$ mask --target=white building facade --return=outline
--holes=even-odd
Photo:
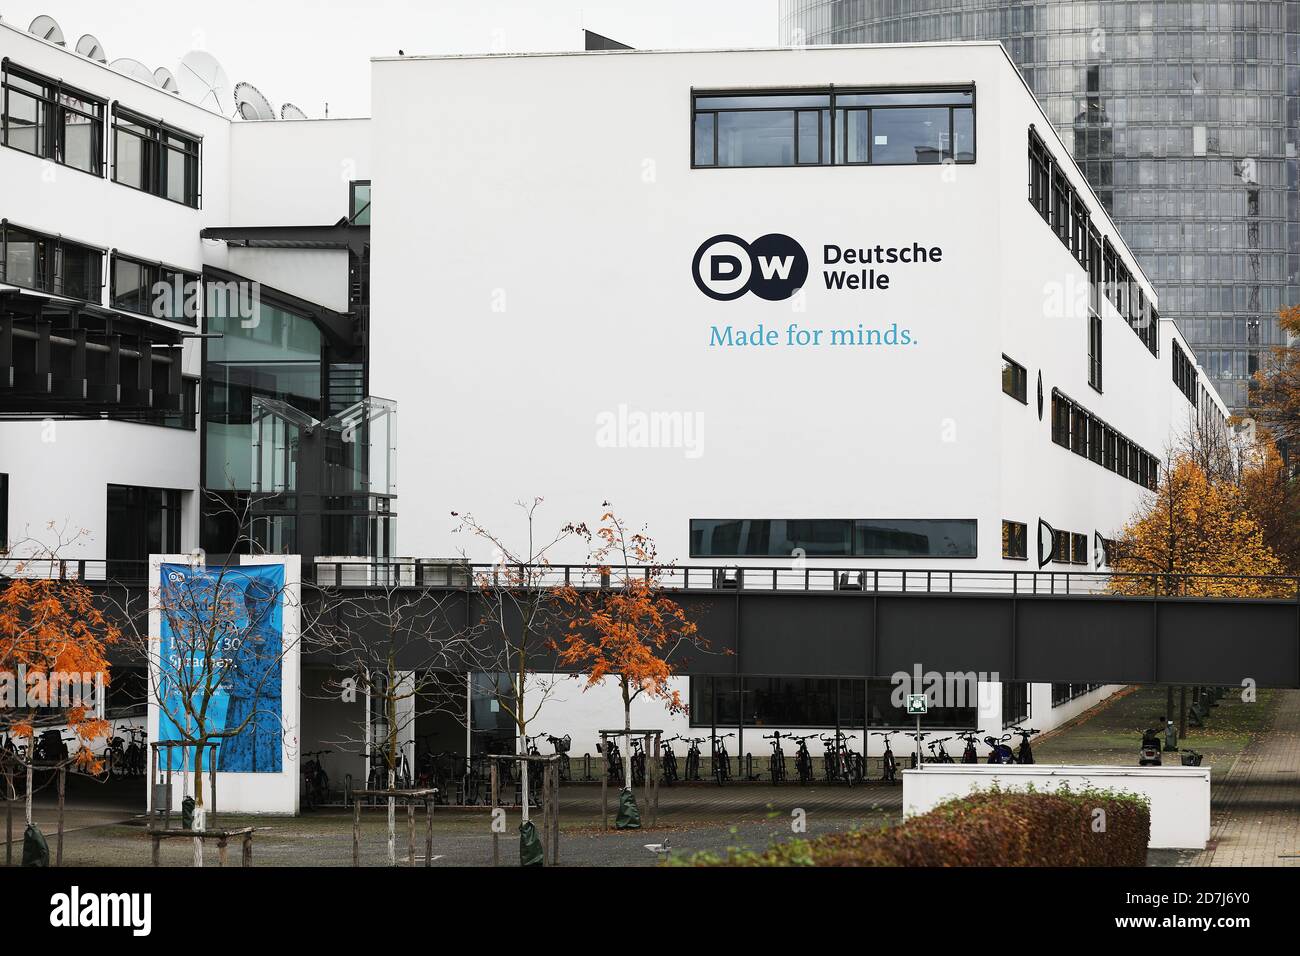
[[[151,552],[221,551],[230,534],[203,502],[210,492],[245,497],[257,482],[256,399],[278,400],[322,421],[362,396],[383,395],[402,411],[399,477],[305,546],[300,514],[266,517],[259,541],[270,550],[383,558],[456,554],[493,559],[453,532],[461,511],[516,541],[525,531],[516,501],[541,496],[540,530],[599,519],[604,501],[657,540],[660,557],[683,565],[883,572],[1106,572],[1105,547],[1135,510],[1171,445],[1198,418],[1222,422],[1225,408],[1187,359],[1193,353],[1172,323],[1158,319],[1158,297],[998,44],[376,59],[371,119],[251,122],[230,119],[0,23],[7,86],[42,85],[52,102],[69,89],[100,111],[100,152],[76,169],[10,121],[0,156],[0,219],[15,230],[0,290],[98,309],[92,336],[119,322],[171,336],[193,398],[167,420],[67,420],[53,413],[0,424],[0,487],[9,542],[52,523],[85,530],[70,558],[137,560]],[[757,674],[681,689],[694,706],[689,717],[640,702],[633,722],[688,736],[735,729],[757,757],[761,733],[898,726],[878,681]],[[257,320],[204,313],[184,322],[130,309],[118,286],[118,257],[181,275],[259,284]],[[991,674],[967,708],[936,717],[934,727],[1058,726],[1115,688],[1041,685],[1006,690]],[[116,127],[143,120],[195,147],[188,192],[162,196],[125,185],[135,134]],[[593,752],[596,729],[622,722],[616,694],[565,682],[534,725]],[[98,251],[99,285],[35,282],[32,235]],[[589,557],[575,542],[549,558],[578,564]],[[304,746],[310,745],[313,706],[304,706]],[[136,510],[114,523],[130,493]]]

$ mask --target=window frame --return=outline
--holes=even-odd
[[[742,169],[807,168],[848,166],[903,167],[942,165],[949,162],[959,165],[974,165],[977,161],[978,119],[976,83],[922,84],[896,86],[832,86],[753,88],[691,88],[689,99],[690,117],[688,143],[690,169]],[[938,163],[874,162],[874,115],[876,111],[926,108],[948,110],[947,146]],[[735,112],[790,112],[792,120],[793,161],[787,164],[730,165],[719,163],[719,114]],[[732,97],[783,97],[827,97],[827,106],[749,106],[727,109],[699,107],[699,100]],[[866,105],[840,104],[841,97],[895,94],[945,94],[969,94],[969,104],[902,103]],[[867,126],[867,159],[860,161],[841,160],[838,139],[843,136],[848,113],[865,111]],[[800,162],[799,118],[805,112],[818,112],[818,162]],[[969,159],[958,159],[955,139],[957,110],[971,110],[971,154]],[[697,163],[697,119],[702,116],[712,116],[711,163]]]
[[[1002,530],[1002,559],[1007,560],[1015,560],[1028,561],[1028,527],[1026,523],[1003,519],[1001,524]],[[1016,547],[1017,541],[1017,529],[1019,534],[1019,548]]]
[[[109,177],[114,183],[179,205],[198,210],[202,209],[203,189],[203,137],[133,110],[114,102],[111,117],[112,159]],[[141,144],[141,185],[130,184],[119,177],[118,133],[136,138]],[[193,162],[185,164],[185,199],[176,199],[168,194],[169,165],[167,159],[172,152],[179,152]],[[184,140],[189,148],[178,147],[169,143],[168,138]],[[192,173],[193,183],[188,182]]]
[[[193,271],[159,262],[155,262],[113,250],[109,257],[108,280],[108,307],[114,310],[155,320],[197,327],[202,311],[205,294],[201,270]],[[151,290],[154,284],[161,281],[171,281],[167,276],[181,275],[183,288],[189,289],[191,283],[197,283],[199,316],[190,317],[183,315],[179,317],[155,316],[151,311],[139,312],[117,303],[117,265],[119,261],[138,266],[143,270],[152,270],[152,275],[142,281],[141,290]]]
[[[1028,386],[1027,369],[1003,352],[1002,356],[1003,364],[1003,375],[1002,390],[1004,394],[1016,400],[1022,404],[1027,405]],[[1012,377],[1012,390],[1008,390],[1006,377],[1009,370]]]
[[[104,266],[108,251],[101,247],[32,229],[8,220],[0,220],[0,282],[19,288],[95,305],[102,305],[105,289]],[[48,284],[29,285],[16,281],[9,275],[8,258],[9,234],[11,230],[32,236],[35,242],[44,245],[48,251],[39,255],[43,265],[46,258],[52,261],[49,271]],[[89,298],[68,294],[66,290],[65,251],[69,247],[96,255],[99,260],[97,298]]]
[[[108,101],[104,98],[17,64],[7,58],[0,60],[0,114],[5,119],[0,124],[0,145],[39,159],[45,160],[99,179],[104,178],[107,165],[105,133],[107,126]],[[41,103],[47,115],[44,122],[38,122],[36,126],[44,140],[39,151],[29,151],[10,143],[10,75],[43,88],[40,95],[19,88],[18,92]],[[96,132],[90,139],[94,146],[94,169],[85,169],[67,161],[66,142],[67,125],[65,111],[87,118]],[[97,115],[59,101],[63,95],[98,107]]]
[[[1088,384],[1099,394],[1103,392],[1103,327],[1100,315],[1090,312],[1088,324]]]

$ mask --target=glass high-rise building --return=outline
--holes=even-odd
[[[781,39],[786,44],[890,43],[982,39],[1001,40],[1156,286],[1163,316],[1176,318],[1229,407],[1246,411],[1249,380],[1270,346],[1279,343],[1278,308],[1300,302],[1300,204],[1296,158],[1300,106],[1300,2],[1172,0],[780,0]]]

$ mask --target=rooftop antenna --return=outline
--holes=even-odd
[[[233,108],[230,81],[223,67],[209,52],[194,49],[182,58],[176,77],[181,95],[188,101],[224,116],[229,116]]]
[[[58,23],[50,16],[42,14],[34,18],[28,28],[29,32],[49,42],[62,46],[66,46],[64,34]]]
[[[235,112],[241,119],[253,121],[276,120],[276,114],[268,99],[252,84],[245,82],[235,84],[234,93]]]
[[[154,81],[159,87],[168,92],[179,95],[179,88],[175,77],[170,70],[164,67],[158,67],[153,74]]]
[[[280,118],[286,120],[304,120],[308,118],[304,111],[292,103],[284,103],[281,109]]]
[[[75,51],[79,54],[102,64],[107,64],[108,60],[102,44],[94,35],[84,34],[76,44]]]
[[[112,70],[137,79],[151,85],[156,85],[154,73],[148,67],[136,60],[129,58],[120,58],[112,61],[109,65]]]

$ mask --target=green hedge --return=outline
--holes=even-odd
[[[1040,793],[993,790],[950,801],[898,825],[874,831],[860,830],[777,844],[762,852],[732,850],[724,857],[702,853],[676,862],[680,865],[705,866],[1145,866],[1150,828],[1150,811],[1147,799],[1130,794],[1095,790]]]

